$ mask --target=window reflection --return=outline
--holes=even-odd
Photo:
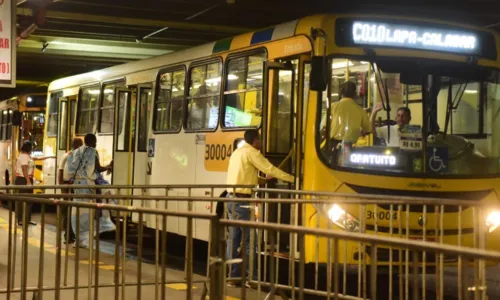
[[[217,62],[195,67],[190,70],[190,85],[188,98],[187,119],[187,129],[193,130],[208,129],[216,128],[218,120],[219,97],[221,78],[221,63]]]
[[[157,131],[177,131],[182,127],[183,113],[183,104],[185,99],[184,95],[185,89],[184,87],[185,83],[185,70],[179,70],[177,71],[170,71],[160,74],[159,82],[160,88],[159,93],[157,96],[155,104],[155,118],[154,129]]]
[[[80,135],[84,135],[88,133],[95,133],[97,125],[98,99],[99,101],[100,90],[99,86],[94,86],[81,89],[78,101],[78,113],[77,122],[76,133]]]
[[[229,60],[228,66],[227,85],[225,96],[225,106],[224,127],[256,127],[260,125],[262,116],[262,93],[263,65],[266,58],[265,52],[248,56]]]

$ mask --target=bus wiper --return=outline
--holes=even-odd
[[[452,81],[450,77],[448,92],[447,108],[445,124],[444,137],[446,137],[449,126],[449,123],[451,123],[451,134],[453,134],[452,119],[452,112],[457,109],[463,97],[463,95],[466,89],[468,84],[468,80],[463,84],[460,85],[452,101]]]
[[[387,119],[385,120],[389,121],[390,119],[390,113],[391,109],[390,105],[389,96],[387,85],[387,78],[386,81],[382,80],[382,75],[380,70],[376,64],[372,63],[372,68],[377,71],[375,71],[378,76],[377,81],[377,85],[379,92],[380,95],[382,99],[382,104],[385,111],[386,109],[386,115]],[[390,143],[390,124],[391,123],[387,122],[387,133],[388,141],[386,141],[386,145]],[[380,87],[382,84],[383,92],[383,94]],[[384,104],[384,95],[385,97],[386,102]]]

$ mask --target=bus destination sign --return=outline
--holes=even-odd
[[[415,49],[454,52],[465,54],[480,54],[480,37],[474,32],[427,26],[412,25],[384,22],[354,20],[351,24],[352,42],[357,45],[369,45],[378,46],[401,47]]]

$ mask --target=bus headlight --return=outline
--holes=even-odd
[[[486,225],[488,229],[489,233],[490,233],[497,229],[500,225],[500,211],[493,211],[487,216],[486,221]]]
[[[325,205],[325,209],[330,220],[335,224],[345,230],[354,232],[355,231],[359,231],[360,228],[358,219],[353,216],[336,204],[332,205]]]

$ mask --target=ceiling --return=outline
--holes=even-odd
[[[398,15],[402,14],[415,16],[435,18],[500,29],[500,0],[461,0],[449,1],[405,0],[396,1],[378,0],[336,0],[303,0],[297,1],[279,0],[81,0],[17,0],[18,35],[37,22],[39,27],[25,39],[20,41],[17,52],[17,89],[0,89],[0,97],[4,97],[17,91],[26,91],[33,87],[45,84],[57,78],[90,71],[125,62],[162,54],[197,45],[317,13],[353,12]]]

